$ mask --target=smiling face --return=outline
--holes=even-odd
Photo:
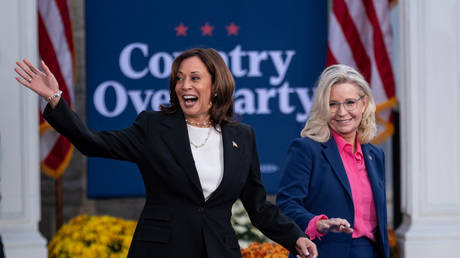
[[[177,75],[177,81],[175,86],[175,90],[181,108],[184,113],[186,119],[198,122],[208,121],[210,116],[209,111],[211,107],[211,94],[212,78],[205,65],[198,57],[192,56],[182,61],[179,67]]]
[[[356,136],[357,130],[360,124],[362,117],[363,113],[365,110],[368,98],[364,97],[357,101],[352,110],[345,109],[344,105],[339,105],[337,112],[330,112],[329,120],[328,124],[333,130],[344,138],[348,143],[353,144]],[[329,103],[345,103],[348,101],[353,101],[358,99],[362,96],[358,87],[350,83],[340,83],[332,86],[330,94],[330,98]]]

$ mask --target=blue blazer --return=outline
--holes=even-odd
[[[289,149],[283,177],[280,184],[280,188],[277,198],[277,204],[285,214],[292,218],[302,230],[306,229],[310,220],[317,215],[325,214],[330,218],[337,217],[346,219],[354,227],[354,208],[350,184],[334,138],[331,136],[327,142],[323,143],[317,142],[309,138],[302,138],[294,140]],[[389,257],[389,246],[387,230],[387,213],[386,208],[384,152],[372,144],[362,144],[362,149],[374,199],[378,224],[376,235],[379,257]],[[348,257],[351,245],[352,234],[330,232],[319,240],[314,240],[318,248],[320,258],[333,258]]]

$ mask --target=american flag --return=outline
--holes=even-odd
[[[397,102],[395,94],[395,81],[393,73],[391,60],[392,46],[392,33],[390,21],[390,6],[393,1],[385,0],[333,0],[333,4],[329,22],[327,60],[327,66],[334,64],[345,64],[353,67],[360,71],[370,84],[377,107],[376,115],[376,119],[378,126],[378,134],[374,141],[376,143],[382,142],[394,133],[394,128],[391,113],[391,108],[396,106]]]
[[[69,1],[63,0],[38,0],[38,26],[39,48],[39,54],[41,58],[48,66],[55,76],[59,84],[60,90],[63,91],[62,96],[71,107],[74,102],[74,87],[76,75],[76,69],[75,54],[69,10]],[[44,119],[40,112],[40,152],[41,168],[43,172],[54,178],[59,178],[67,167],[73,152],[73,146],[66,138],[54,131]],[[42,111],[47,102],[42,99],[40,103]]]

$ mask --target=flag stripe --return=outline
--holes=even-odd
[[[334,55],[338,63],[349,65],[356,68],[356,64],[353,58],[352,54],[352,50],[349,45],[345,43],[346,41],[345,36],[339,25],[335,15],[331,15],[329,35],[329,39],[328,40],[330,49]]]
[[[39,121],[40,125],[47,122],[45,120],[40,114],[39,119]]]
[[[327,57],[326,66],[335,65],[333,64],[338,64],[338,62],[336,58],[332,52],[331,51],[330,47],[328,45],[327,50]]]
[[[60,69],[66,86],[69,90],[69,96],[72,103],[74,99],[73,92],[73,67],[72,69],[73,61],[71,51],[67,42],[65,34],[65,30],[61,16],[60,12],[55,3],[55,1],[48,1],[38,1],[39,13],[41,16],[44,27],[48,33],[50,44],[53,47],[58,64],[59,65],[55,67]],[[59,1],[64,1],[62,0],[56,0]]]
[[[333,11],[344,33],[346,39],[349,45],[353,46],[352,54],[355,62],[359,70],[368,81],[371,75],[371,64],[369,56],[367,54],[362,42],[361,41],[359,33],[348,11],[348,8],[343,0],[338,0],[334,2]]]
[[[383,102],[387,100],[387,96],[384,88],[383,81],[382,81],[375,62],[375,58],[373,54],[372,57],[372,72],[373,76],[372,76],[370,81],[369,82],[371,86],[375,102],[378,103]]]
[[[38,0],[38,20],[39,42],[39,52],[40,56],[46,63],[55,76],[60,88],[63,92],[62,96],[69,105],[74,105],[74,99],[75,59],[69,7],[67,0]],[[69,141],[52,129],[40,114],[40,152],[41,168],[43,172],[55,178],[59,178],[68,165],[73,152],[73,147]],[[40,100],[41,110],[46,106],[46,102],[42,97]]]
[[[46,131],[41,133],[40,138],[40,160],[45,160],[53,148],[60,135],[54,130],[48,130]]]
[[[347,0],[348,10],[353,21],[356,26],[358,31],[360,32],[359,35],[363,44],[367,54],[370,58],[371,62],[371,76],[368,80],[373,91],[375,100],[379,103],[386,100],[386,95],[375,61],[373,33],[373,28],[367,17],[365,8],[362,1],[351,0]]]
[[[61,176],[63,172],[67,167],[70,162],[73,152],[73,147],[71,144],[65,156],[62,157],[62,160],[57,168],[51,168],[48,166],[43,162],[41,164],[41,169],[44,173],[49,175],[54,178],[57,178]]]
[[[377,107],[376,120],[378,124],[379,135],[375,139],[380,141],[392,134],[393,130],[392,120],[390,107],[396,106],[395,89],[395,83],[390,58],[392,37],[389,11],[389,5],[387,1],[371,0],[333,0],[333,4],[332,11],[330,15],[327,56],[327,64],[339,63],[349,65],[358,69],[370,84]]]
[[[391,4],[386,1],[377,0],[373,0],[374,9],[376,10],[376,13],[380,26],[387,51],[391,51],[392,49],[393,34],[392,33],[391,20],[390,13],[388,10],[390,9],[390,5]],[[391,58],[391,52],[389,52],[390,60]]]
[[[49,167],[53,169],[57,169],[61,163],[63,159],[67,154],[67,153],[71,146],[70,142],[64,137],[60,135],[57,140],[56,143],[51,150],[50,153],[54,153],[54,155],[50,155],[48,156],[44,159],[44,163]]]
[[[376,63],[380,76],[385,86],[384,88],[387,96],[395,96],[395,84],[392,69],[391,62],[388,55],[380,27],[379,21],[378,21],[373,3],[370,1],[364,1],[364,4],[368,18],[373,26],[374,34],[374,51]]]
[[[74,50],[74,47],[72,33],[72,26],[71,28],[69,9],[68,2],[64,1],[59,1],[53,0],[55,1],[62,19],[64,29],[66,38],[66,41],[71,52],[75,51]]]
[[[60,86],[60,90],[63,91],[62,95],[69,105],[73,104],[72,103],[72,99],[70,97],[69,89],[66,87],[61,87],[67,85],[60,68],[59,63],[48,33],[46,29],[41,15],[39,13],[39,20],[38,18],[39,28],[39,32],[40,36],[39,41],[39,53],[42,58],[53,73]]]
[[[347,3],[350,16],[353,21],[353,23],[356,27],[360,38],[367,55],[371,58],[369,59],[372,60],[373,48],[372,25],[367,18],[364,6],[361,0],[357,0],[359,1],[353,0],[348,0]],[[371,69],[371,74],[373,74],[372,71]]]

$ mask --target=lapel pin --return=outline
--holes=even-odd
[[[369,160],[372,160],[373,159],[371,155],[368,156]]]
[[[236,142],[234,141],[232,141],[232,143],[233,147],[238,148],[238,146]]]

